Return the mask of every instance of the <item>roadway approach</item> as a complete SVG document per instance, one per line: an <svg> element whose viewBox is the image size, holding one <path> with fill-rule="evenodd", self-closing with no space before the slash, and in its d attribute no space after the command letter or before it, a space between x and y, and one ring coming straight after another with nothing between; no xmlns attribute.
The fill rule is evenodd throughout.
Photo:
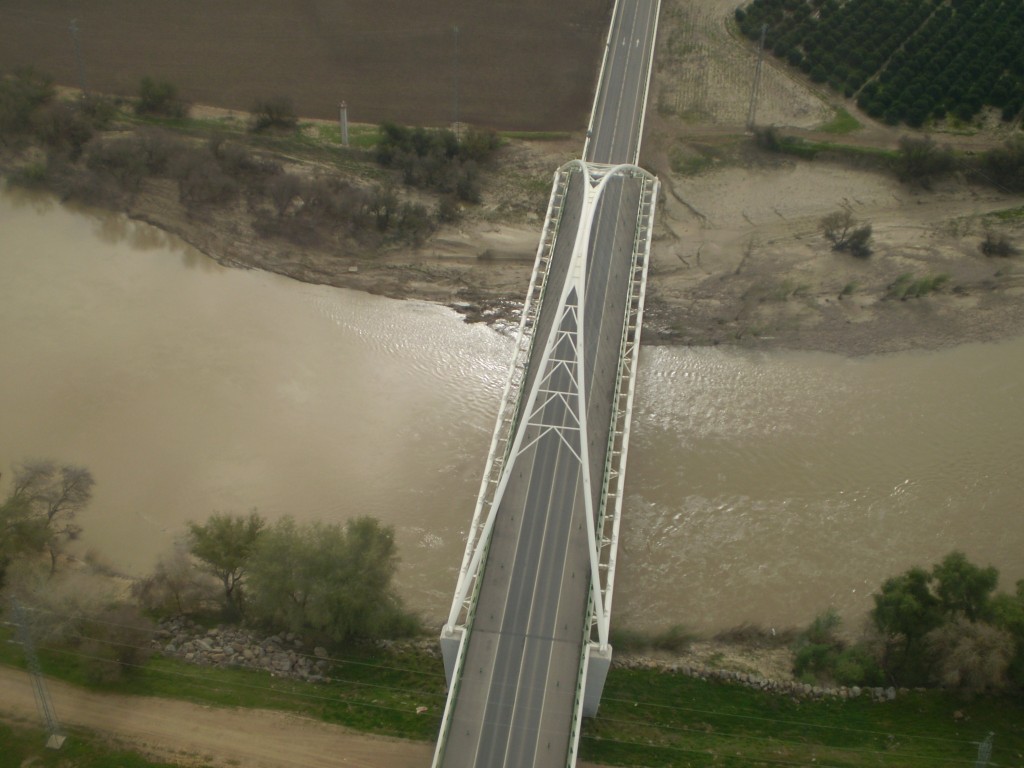
<svg viewBox="0 0 1024 768"><path fill-rule="evenodd" d="M637 167L661 0L616 0L582 158L557 170L517 341L449 617L440 637L450 689L433 764L436 768L565 767L575 764L583 715L595 715L612 653L608 637L624 474L654 208L658 192L657 178Z"/></svg>

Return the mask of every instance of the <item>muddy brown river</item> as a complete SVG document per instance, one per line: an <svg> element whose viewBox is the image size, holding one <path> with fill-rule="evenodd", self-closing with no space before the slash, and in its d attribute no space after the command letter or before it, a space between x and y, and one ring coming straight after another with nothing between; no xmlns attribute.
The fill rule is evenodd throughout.
<svg viewBox="0 0 1024 768"><path fill-rule="evenodd" d="M78 552L91 548L125 573L142 574L183 534L185 523L221 510L333 522L368 513L395 527L401 555L400 586L408 603L438 625L446 614L512 348L512 340L483 325L468 325L446 308L294 282L268 273L223 268L160 231L116 216L67 209L49 199L4 191L0 196L0 463L4 493L13 463L43 456L89 467L98 481L93 502L79 519L86 532ZM780 627L801 624L831 605L856 626L881 580L914 564L930 565L953 548L999 568L1005 589L1024 576L1024 344L1024 339L938 351L852 359L832 355L650 347L642 350L617 580L614 623L652 630L678 623L703 633L749 621Z"/></svg>

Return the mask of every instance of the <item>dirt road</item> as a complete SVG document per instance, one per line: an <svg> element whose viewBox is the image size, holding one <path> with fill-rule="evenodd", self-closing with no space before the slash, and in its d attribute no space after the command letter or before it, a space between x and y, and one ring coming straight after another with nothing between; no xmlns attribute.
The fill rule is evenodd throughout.
<svg viewBox="0 0 1024 768"><path fill-rule="evenodd" d="M156 759L184 766L192 765L257 768L427 768L431 763L435 744L367 735L297 715L274 711L238 708L227 709L161 698L122 696L90 692L50 678L46 682L56 715L63 725L81 727L107 736L125 747ZM40 722L28 673L22 670L0 664L0 719L33 723ZM592 763L578 762L579 768L600 768Z"/></svg>
<svg viewBox="0 0 1024 768"><path fill-rule="evenodd" d="M93 693L50 679L47 684L57 716L62 724L86 728L109 736L121 744L157 759L184 765L245 766L253 768L423 768L431 764L433 744L370 736L296 715L265 710L224 709L159 698L119 696ZM0 665L0 718L39 721L29 677L24 671Z"/></svg>

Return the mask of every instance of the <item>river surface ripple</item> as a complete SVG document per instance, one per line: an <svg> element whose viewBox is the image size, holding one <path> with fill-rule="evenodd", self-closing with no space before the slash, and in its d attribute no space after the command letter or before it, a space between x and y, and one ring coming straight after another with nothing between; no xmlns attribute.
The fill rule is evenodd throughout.
<svg viewBox="0 0 1024 768"><path fill-rule="evenodd" d="M119 569L141 575L183 534L185 522L217 512L257 509L269 518L334 521L368 513L395 527L402 560L398 583L409 604L437 624L447 612L513 344L485 326L466 324L444 307L304 284L259 271L227 270L158 230L117 216L70 210L44 198L5 191L0 205L0 469L27 458L48 457L89 467L98 480L93 503L80 517L86 533L79 552L92 547ZM676 624L707 632L749 621L780 627L804 623L830 605L858 623L880 581L914 564L929 565L957 547L979 563L999 566L1004 589L1022 576L1024 425L1024 338L996 344L971 344L944 351L849 359L833 355L677 348L642 349L615 598L614 624L652 630Z"/></svg>

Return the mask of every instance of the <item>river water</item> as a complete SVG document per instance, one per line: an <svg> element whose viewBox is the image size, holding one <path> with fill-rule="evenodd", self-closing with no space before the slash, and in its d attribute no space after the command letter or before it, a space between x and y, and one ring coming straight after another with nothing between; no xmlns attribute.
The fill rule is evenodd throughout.
<svg viewBox="0 0 1024 768"><path fill-rule="evenodd" d="M15 462L40 456L89 467L98 481L92 505L79 516L85 531L81 549L94 549L119 570L141 575L183 534L185 522L228 510L333 522L368 513L395 527L402 560L398 583L408 603L437 624L447 612L512 348L510 339L439 306L299 283L263 272L226 269L158 230L112 215L70 210L47 198L4 191L0 196L0 463L6 481ZM882 579L915 564L929 565L954 548L1000 569L1004 588L1023 576L1024 338L1001 343L851 360L832 355L673 348L642 349L613 622L649 630L677 624L706 632L749 621L780 627L803 623L831 605L857 623Z"/></svg>

